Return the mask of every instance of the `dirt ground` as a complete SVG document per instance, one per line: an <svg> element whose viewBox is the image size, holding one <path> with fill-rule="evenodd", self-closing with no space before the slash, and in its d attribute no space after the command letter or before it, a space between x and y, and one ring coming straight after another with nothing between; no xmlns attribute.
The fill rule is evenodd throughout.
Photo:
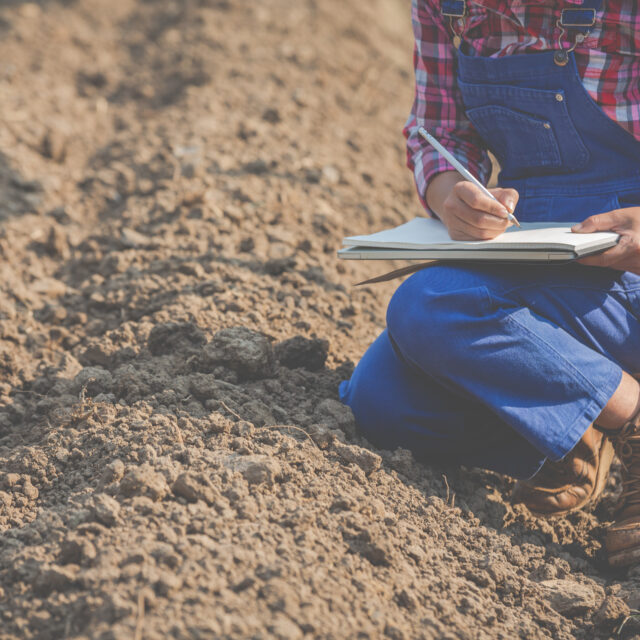
<svg viewBox="0 0 640 640"><path fill-rule="evenodd" d="M337 386L382 328L393 283L355 290L352 284L390 265L340 263L334 255L343 236L399 223L421 212L404 159L401 130L412 95L409 1L269 0L249 4L225 0L42 0L38 2L0 1L0 639L112 639L307 638L478 639L639 637L640 624L627 616L640 606L640 569L618 574L607 569L600 545L614 506L616 475L598 509L547 523L508 502L513 481L485 472L418 465L407 451L379 451L357 436L351 412L338 402Z"/></svg>

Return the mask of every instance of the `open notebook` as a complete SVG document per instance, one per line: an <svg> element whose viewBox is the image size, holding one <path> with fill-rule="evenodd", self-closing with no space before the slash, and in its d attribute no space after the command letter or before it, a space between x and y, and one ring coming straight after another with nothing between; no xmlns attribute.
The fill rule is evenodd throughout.
<svg viewBox="0 0 640 640"><path fill-rule="evenodd" d="M455 241L450 238L445 226L436 219L416 218L411 221L394 228L367 235L346 237L343 241L344 248L338 251L338 257L345 259L474 260L539 261L543 262L566 261L593 254L614 246L618 240L618 234L611 232L601 232L586 234L571 233L572 223L522 223L522 227L511 227L495 239L484 241Z"/></svg>

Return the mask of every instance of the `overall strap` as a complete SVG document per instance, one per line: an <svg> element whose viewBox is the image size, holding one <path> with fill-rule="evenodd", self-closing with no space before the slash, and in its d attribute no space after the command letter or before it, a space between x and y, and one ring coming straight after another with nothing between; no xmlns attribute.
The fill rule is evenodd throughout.
<svg viewBox="0 0 640 640"><path fill-rule="evenodd" d="M590 32L591 28L595 25L597 13L603 4L603 0L583 0L581 7L569 8L563 9L558 24L561 28L578 32L585 36Z"/></svg>
<svg viewBox="0 0 640 640"><path fill-rule="evenodd" d="M556 25L562 30L559 40L561 47L556 64L563 66L568 62L568 54L574 49L576 45L582 42L590 32L595 24L597 12L601 9L604 0L583 0L580 7L571 7L563 9ZM460 33L454 26L454 18L461 22L467 14L467 0L440 0L440 13L449 19L450 26L454 36L454 45L456 49L460 47L461 41ZM561 48L564 34L571 34L573 38L573 45L568 49Z"/></svg>
<svg viewBox="0 0 640 640"><path fill-rule="evenodd" d="M603 3L603 0L583 0L581 7L563 9L557 24L561 31L559 38L560 49L554 55L554 63L559 66L565 66L569 60L569 54L575 49L578 44L582 43L591 31L596 21L596 15ZM567 48L564 47L563 42L564 35L569 33L574 42Z"/></svg>
<svg viewBox="0 0 640 640"><path fill-rule="evenodd" d="M466 0L441 0L441 14L448 18L451 31L453 35L453 43L456 50L460 47L462 41L459 33L454 25L454 20L463 22L467 11Z"/></svg>

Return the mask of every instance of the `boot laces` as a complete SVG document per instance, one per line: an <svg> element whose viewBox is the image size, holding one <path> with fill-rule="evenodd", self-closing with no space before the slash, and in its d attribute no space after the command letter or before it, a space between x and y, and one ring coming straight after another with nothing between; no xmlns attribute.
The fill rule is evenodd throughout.
<svg viewBox="0 0 640 640"><path fill-rule="evenodd" d="M638 417L624 425L615 439L615 450L623 469L622 492L620 497L620 501L622 505L626 506L630 504L640 504L640 428L638 424Z"/></svg>

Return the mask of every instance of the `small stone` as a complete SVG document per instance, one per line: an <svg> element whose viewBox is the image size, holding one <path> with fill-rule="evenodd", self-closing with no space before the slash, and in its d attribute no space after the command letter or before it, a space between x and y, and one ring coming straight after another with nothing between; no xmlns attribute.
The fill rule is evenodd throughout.
<svg viewBox="0 0 640 640"><path fill-rule="evenodd" d="M406 549L406 553L416 564L420 565L427 559L427 555L421 546L415 545L409 545Z"/></svg>
<svg viewBox="0 0 640 640"><path fill-rule="evenodd" d="M192 472L188 471L179 475L172 487L174 495L183 497L190 502L194 502L201 500L210 505L214 504L218 496L217 492L212 486L205 474Z"/></svg>
<svg viewBox="0 0 640 640"><path fill-rule="evenodd" d="M22 487L22 493L30 500L35 500L39 497L39 492L37 488L32 484L30 480L25 480L25 481Z"/></svg>
<svg viewBox="0 0 640 640"><path fill-rule="evenodd" d="M319 183L322 175L321 171L319 169L311 167L312 168L306 168L304 172L304 177L305 181L311 184L315 184Z"/></svg>
<svg viewBox="0 0 640 640"><path fill-rule="evenodd" d="M257 400L252 400L242 405L240 412L242 416L247 418L247 420L254 423L258 427L273 425L277 423L277 422L270 410L264 402Z"/></svg>
<svg viewBox="0 0 640 640"><path fill-rule="evenodd" d="M335 440L333 443L333 449L344 462L348 464L354 463L360 467L367 475L380 468L382 459L378 454L361 447L355 445L345 444Z"/></svg>
<svg viewBox="0 0 640 640"><path fill-rule="evenodd" d="M108 484L119 481L123 477L125 469L124 463L121 460L117 459L109 463L105 468L102 475L102 481L104 484Z"/></svg>
<svg viewBox="0 0 640 640"><path fill-rule="evenodd" d="M600 627L611 627L620 622L630 614L630 607L619 597L612 595L606 598L596 613L593 618L594 623Z"/></svg>
<svg viewBox="0 0 640 640"><path fill-rule="evenodd" d="M57 226L53 225L50 230L46 241L43 246L45 250L50 256L59 258L66 259L70 256L69 242L66 233Z"/></svg>
<svg viewBox="0 0 640 640"><path fill-rule="evenodd" d="M205 275L205 271L201 264L194 262L184 262L178 267L178 271L183 274L202 279Z"/></svg>
<svg viewBox="0 0 640 640"><path fill-rule="evenodd" d="M405 589L401 589L396 595L396 600L399 605L411 611L415 610L417 606L417 600L414 594L411 590Z"/></svg>
<svg viewBox="0 0 640 640"><path fill-rule="evenodd" d="M231 431L234 435L242 436L247 437L251 437L255 432L255 425L250 422L245 420L241 420L233 424Z"/></svg>
<svg viewBox="0 0 640 640"><path fill-rule="evenodd" d="M76 577L76 567L69 566L65 567L54 565L44 566L38 574L35 579L33 584L34 590L38 595L45 596L53 592L58 592L66 590L73 585Z"/></svg>
<svg viewBox="0 0 640 640"><path fill-rule="evenodd" d="M189 391L196 397L200 399L209 399L218 397L219 393L219 389L216 376L212 374L202 373L196 373L189 376Z"/></svg>
<svg viewBox="0 0 640 640"><path fill-rule="evenodd" d="M233 422L220 413L214 412L209 415L207 425L209 431L213 433L230 433L232 428Z"/></svg>
<svg viewBox="0 0 640 640"><path fill-rule="evenodd" d="M125 474L120 483L120 492L124 497L142 496L146 496L153 500L160 500L168 494L169 488L163 475L153 470L150 466L145 464L139 467L130 468Z"/></svg>
<svg viewBox="0 0 640 640"><path fill-rule="evenodd" d="M202 355L201 362L207 369L211 369L218 365L222 365L234 371L242 378L254 379L267 377L272 375L274 370L274 357L272 345L264 335L243 327L232 327L217 332L209 344L205 347Z"/></svg>
<svg viewBox="0 0 640 640"><path fill-rule="evenodd" d="M266 174L269 170L269 165L262 159L257 159L247 163L242 167L245 172L257 175Z"/></svg>
<svg viewBox="0 0 640 640"><path fill-rule="evenodd" d="M264 268L266 273L273 276L277 276L293 269L296 267L296 260L294 256L284 256L286 257L271 258L264 263Z"/></svg>
<svg viewBox="0 0 640 640"><path fill-rule="evenodd" d="M278 110L274 108L268 108L263 112L262 117L263 120L272 124L280 123L281 117Z"/></svg>
<svg viewBox="0 0 640 640"><path fill-rule="evenodd" d="M43 156L52 159L56 162L61 162L65 159L67 151L67 138L60 129L50 129L46 131L41 143L41 152Z"/></svg>
<svg viewBox="0 0 640 640"><path fill-rule="evenodd" d="M49 211L48 215L54 218L58 223L63 224L67 224L72 221L72 217L70 216L68 210L63 206L58 206Z"/></svg>
<svg viewBox="0 0 640 640"><path fill-rule="evenodd" d="M91 541L84 537L78 536L74 534L69 534L62 543L58 561L62 564L77 564L77 565L89 563L95 559L97 555L95 547Z"/></svg>
<svg viewBox="0 0 640 640"><path fill-rule="evenodd" d="M182 579L170 572L164 571L158 578L154 585L154 588L157 594L161 596L168 596L171 592L176 591L182 586Z"/></svg>
<svg viewBox="0 0 640 640"><path fill-rule="evenodd" d="M225 285L220 279L212 279L202 282L197 285L196 289L199 295L204 296L210 296L216 293L221 293L225 291L227 287Z"/></svg>
<svg viewBox="0 0 640 640"><path fill-rule="evenodd" d="M338 429L344 432L348 437L353 438L356 434L356 428L354 416L350 408L337 400L327 398L319 403L315 408L313 416L315 421L324 424L333 429Z"/></svg>
<svg viewBox="0 0 640 640"><path fill-rule="evenodd" d="M36 293L52 298L59 298L67 293L67 287L63 282L55 278L49 277L43 277L45 278L40 278L31 283L30 288L32 290Z"/></svg>
<svg viewBox="0 0 640 640"><path fill-rule="evenodd" d="M307 430L312 439L320 449L325 449L332 443L335 438L335 431L322 424L314 424L309 426Z"/></svg>
<svg viewBox="0 0 640 640"><path fill-rule="evenodd" d="M272 485L281 472L280 464L276 461L266 456L256 455L249 455L235 460L234 468L241 473L241 474L249 484L259 484L264 483L268 485Z"/></svg>
<svg viewBox="0 0 640 640"><path fill-rule="evenodd" d="M561 579L553 579L544 581L538 583L551 607L559 613L568 617L572 617L580 615L596 607L596 595L593 589L583 584L571 580Z"/></svg>
<svg viewBox="0 0 640 640"><path fill-rule="evenodd" d="M147 343L150 352L154 355L162 355L177 352L193 352L199 350L206 342L206 338L201 329L194 324L189 322L183 323L170 323L159 324L154 326L149 335Z"/></svg>
<svg viewBox="0 0 640 640"><path fill-rule="evenodd" d="M100 393L108 393L112 390L113 380L111 373L107 370L100 367L85 367L74 377L74 391L77 393L85 392L88 396L92 397Z"/></svg>
<svg viewBox="0 0 640 640"><path fill-rule="evenodd" d="M19 474L15 473L6 473L3 479L4 486L8 488L12 488L18 484L20 480Z"/></svg>
<svg viewBox="0 0 640 640"><path fill-rule="evenodd" d="M275 346L275 353L278 360L282 365L288 368L304 368L311 371L316 371L322 369L325 363L327 357L329 346L329 341L322 339L309 339L302 336L295 336L295 337L285 340Z"/></svg>
<svg viewBox="0 0 640 640"><path fill-rule="evenodd" d="M322 172L323 177L328 183L332 184L336 184L340 182L341 178L341 174L339 170L335 166L331 165L326 165L328 166L323 167Z"/></svg>
<svg viewBox="0 0 640 640"><path fill-rule="evenodd" d="M388 566L392 565L393 555L392 547L388 541L381 539L372 539L368 531L364 531L350 542L351 549L360 554L375 566Z"/></svg>
<svg viewBox="0 0 640 640"><path fill-rule="evenodd" d="M124 227L121 231L121 243L126 247L134 248L147 246L151 244L151 240L146 236L132 229Z"/></svg>
<svg viewBox="0 0 640 640"><path fill-rule="evenodd" d="M119 520L120 504L113 498L105 494L98 494L94 496L91 508L93 518L98 522L106 526L110 527L116 524Z"/></svg>

